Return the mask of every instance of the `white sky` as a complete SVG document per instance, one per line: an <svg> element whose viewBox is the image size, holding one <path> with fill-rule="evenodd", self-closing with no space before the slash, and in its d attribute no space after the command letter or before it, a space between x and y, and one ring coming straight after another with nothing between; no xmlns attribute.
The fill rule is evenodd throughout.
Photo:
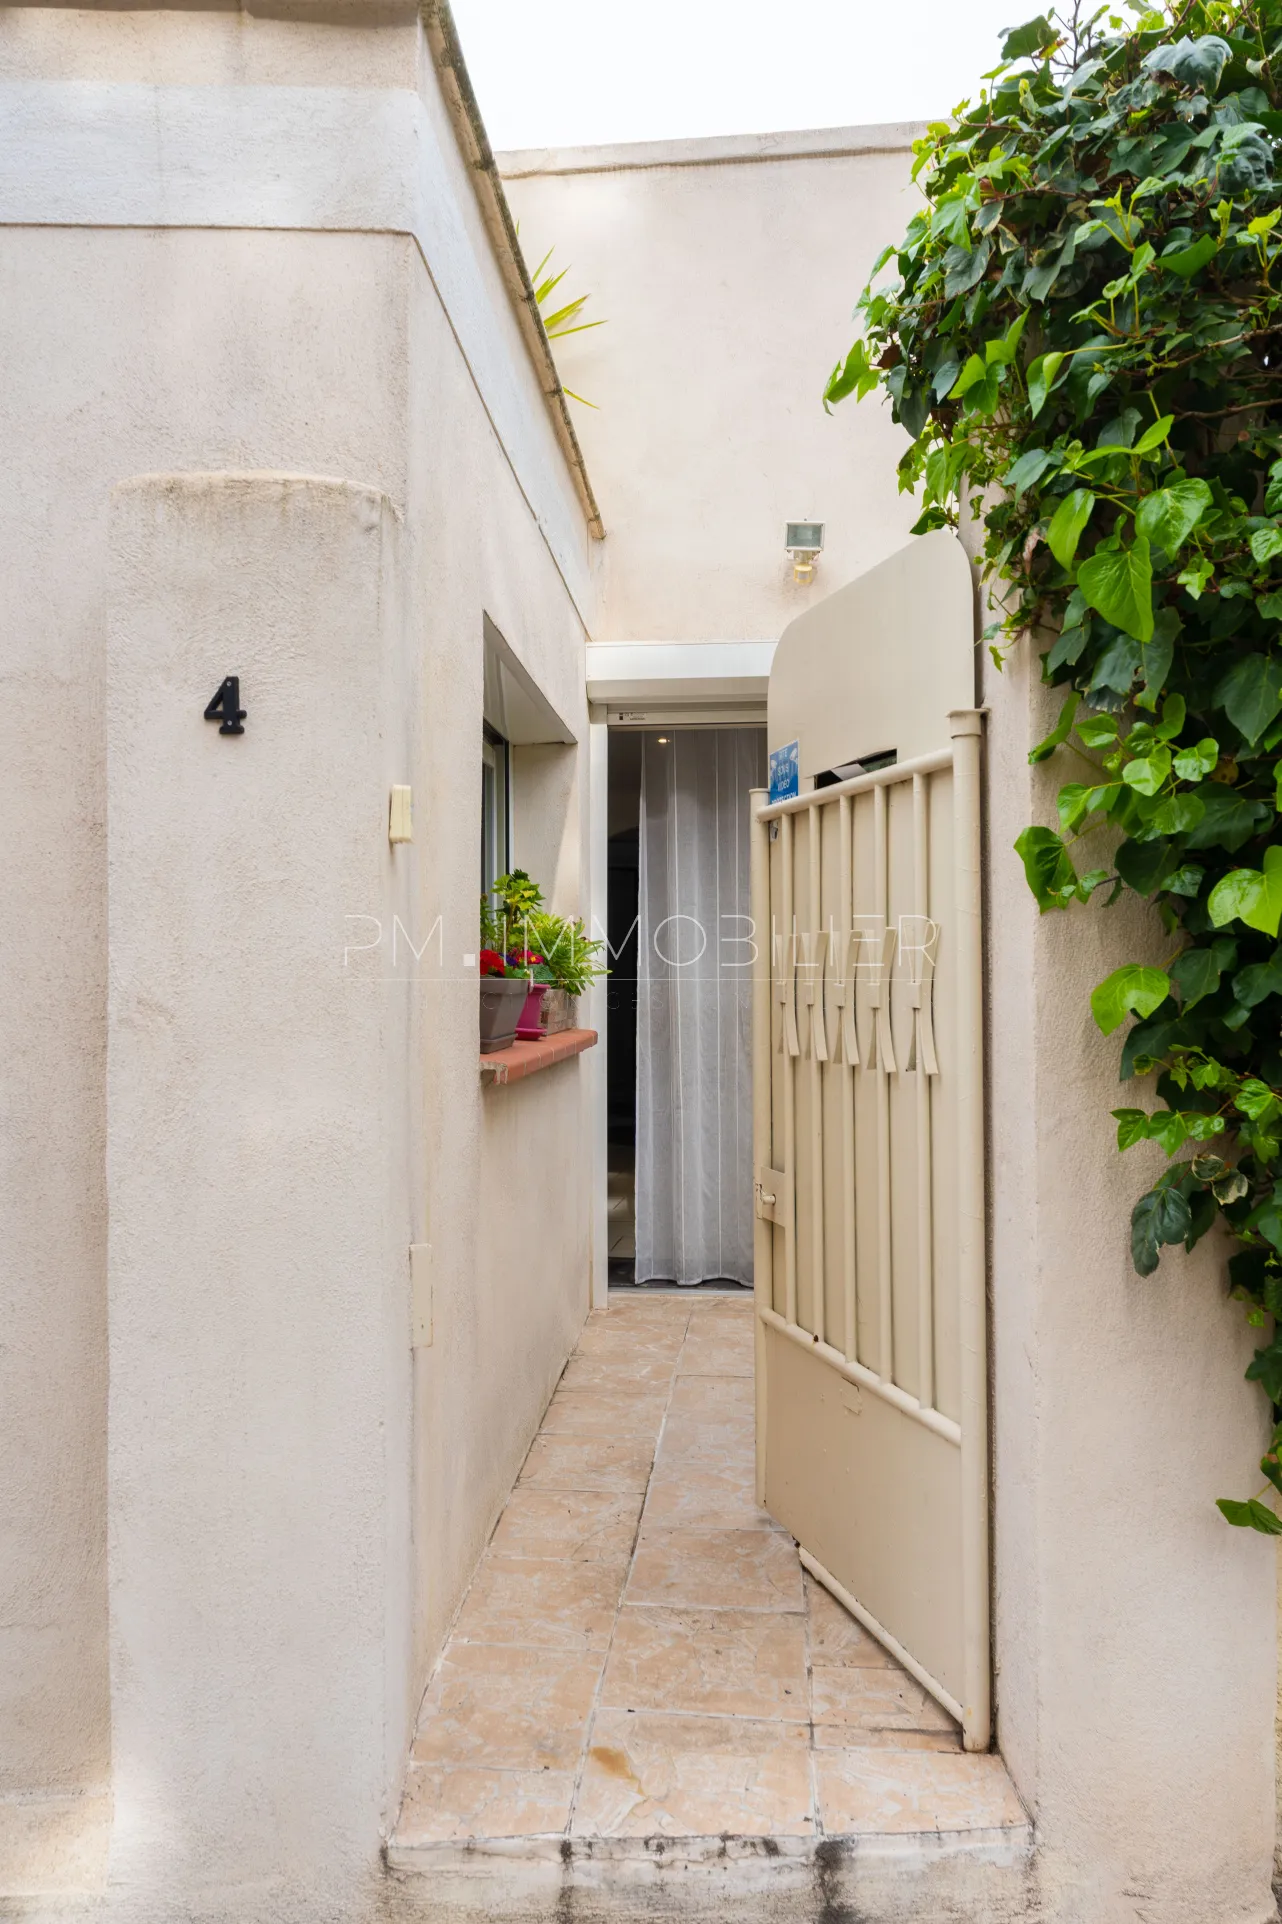
<svg viewBox="0 0 1282 1924"><path fill-rule="evenodd" d="M1000 31L1040 12L1038 0L537 0L452 0L453 12L491 142L496 149L578 145L867 124L941 117L975 89L981 73L997 64Z"/></svg>

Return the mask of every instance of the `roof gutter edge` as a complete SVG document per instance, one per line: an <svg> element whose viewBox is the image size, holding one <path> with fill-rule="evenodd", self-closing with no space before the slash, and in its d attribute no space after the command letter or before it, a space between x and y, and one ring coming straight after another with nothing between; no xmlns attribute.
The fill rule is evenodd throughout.
<svg viewBox="0 0 1282 1924"><path fill-rule="evenodd" d="M420 0L420 17L460 150L471 172L479 207L546 403L556 437L572 473L592 538L602 540L606 531L555 364L503 186L466 67L448 0Z"/></svg>

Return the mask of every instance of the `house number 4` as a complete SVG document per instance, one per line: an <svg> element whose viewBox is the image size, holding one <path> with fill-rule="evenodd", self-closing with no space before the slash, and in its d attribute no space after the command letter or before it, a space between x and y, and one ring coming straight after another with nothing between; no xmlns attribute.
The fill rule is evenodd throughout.
<svg viewBox="0 0 1282 1924"><path fill-rule="evenodd" d="M243 735L246 710L240 706L239 677L233 675L225 678L204 711L204 719L220 721L220 735Z"/></svg>

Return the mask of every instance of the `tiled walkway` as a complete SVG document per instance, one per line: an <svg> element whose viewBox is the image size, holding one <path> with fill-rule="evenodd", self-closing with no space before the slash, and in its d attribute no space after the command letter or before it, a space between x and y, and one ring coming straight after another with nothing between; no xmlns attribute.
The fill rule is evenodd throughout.
<svg viewBox="0 0 1282 1924"><path fill-rule="evenodd" d="M743 1837L790 1840L891 1833L1002 1832L1027 1822L998 1757L963 1755L953 1721L800 1567L794 1544L756 1504L753 1488L752 1303L740 1298L651 1295L594 1314L564 1375L473 1583L421 1710L395 1848L401 1852L493 1840Z"/></svg>

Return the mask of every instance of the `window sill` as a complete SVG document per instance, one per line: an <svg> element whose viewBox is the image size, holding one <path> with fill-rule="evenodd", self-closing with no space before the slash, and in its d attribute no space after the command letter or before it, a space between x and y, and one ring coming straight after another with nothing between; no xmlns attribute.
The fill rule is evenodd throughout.
<svg viewBox="0 0 1282 1924"><path fill-rule="evenodd" d="M598 1042L598 1033L590 1029L575 1029L560 1032L536 1041L517 1041L504 1050L479 1056L480 1078L483 1086L502 1085L518 1081L580 1054Z"/></svg>

